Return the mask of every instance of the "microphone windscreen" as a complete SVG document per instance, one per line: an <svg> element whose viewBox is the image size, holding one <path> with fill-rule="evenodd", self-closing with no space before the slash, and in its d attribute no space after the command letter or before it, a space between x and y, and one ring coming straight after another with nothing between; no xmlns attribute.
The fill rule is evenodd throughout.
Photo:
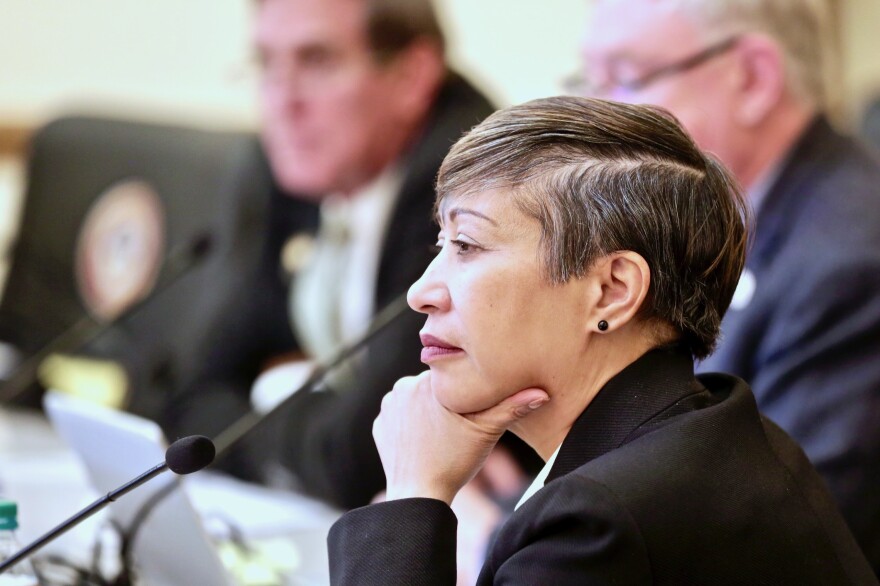
<svg viewBox="0 0 880 586"><path fill-rule="evenodd" d="M209 438L197 435L193 435L175 441L166 451L166 463L173 472L180 475L187 474L198 471L207 466L215 459L215 446Z"/></svg>
<svg viewBox="0 0 880 586"><path fill-rule="evenodd" d="M189 253L193 261L200 261L212 251L213 245L213 237L207 233L200 233L189 242Z"/></svg>

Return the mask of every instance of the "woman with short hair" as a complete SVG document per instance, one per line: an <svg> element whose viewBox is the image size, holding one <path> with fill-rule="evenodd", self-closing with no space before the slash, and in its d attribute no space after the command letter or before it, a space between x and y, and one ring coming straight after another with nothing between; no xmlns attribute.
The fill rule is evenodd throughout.
<svg viewBox="0 0 880 586"><path fill-rule="evenodd" d="M409 293L410 306L428 317L421 333L426 373L399 381L385 399L373 429L387 477L387 502L349 512L333 527L329 541L333 584L454 584L456 519L448 504L477 471L504 430L511 429L548 463L491 545L478 584L872 584L877 583L819 478L800 450L779 428L760 417L746 382L721 374L694 376L693 360L710 354L744 263L748 213L740 190L720 163L701 152L671 116L658 109L583 98L550 98L498 111L457 143L446 158L438 177L439 254Z"/></svg>

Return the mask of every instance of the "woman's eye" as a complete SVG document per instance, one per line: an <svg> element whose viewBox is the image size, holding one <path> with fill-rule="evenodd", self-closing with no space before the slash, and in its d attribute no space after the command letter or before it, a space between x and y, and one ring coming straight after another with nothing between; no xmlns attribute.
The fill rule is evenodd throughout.
<svg viewBox="0 0 880 586"><path fill-rule="evenodd" d="M478 248L475 244L459 239L439 240L433 245L429 247L431 252L435 255L440 254L447 244L451 245L457 255L465 255L473 253Z"/></svg>
<svg viewBox="0 0 880 586"><path fill-rule="evenodd" d="M458 248L457 254L466 254L472 251L473 245L467 242L460 240L453 240L452 243Z"/></svg>

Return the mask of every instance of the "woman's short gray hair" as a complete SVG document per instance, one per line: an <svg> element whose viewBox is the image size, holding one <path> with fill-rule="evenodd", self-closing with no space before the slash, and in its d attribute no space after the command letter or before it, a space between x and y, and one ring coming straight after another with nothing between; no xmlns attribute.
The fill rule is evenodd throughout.
<svg viewBox="0 0 880 586"><path fill-rule="evenodd" d="M612 252L627 250L640 254L647 261L651 274L650 290L639 317L674 328L696 358L706 357L714 347L723 314L729 304L743 267L747 237L748 209L733 177L718 161L702 152L671 115L656 107L630 105L589 98L559 97L532 101L494 113L455 144L441 166L437 183L437 210L446 198L457 198L491 189L509 189L516 206L540 223L543 260L549 282L560 283L584 276L594 261Z"/></svg>

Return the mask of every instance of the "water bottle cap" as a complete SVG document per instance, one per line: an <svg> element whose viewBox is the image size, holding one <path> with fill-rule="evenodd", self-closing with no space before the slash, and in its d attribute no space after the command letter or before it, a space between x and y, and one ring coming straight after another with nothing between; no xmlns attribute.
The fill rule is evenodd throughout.
<svg viewBox="0 0 880 586"><path fill-rule="evenodd" d="M18 528L17 517L17 505L15 502L7 500L0 500L0 530L14 530Z"/></svg>

